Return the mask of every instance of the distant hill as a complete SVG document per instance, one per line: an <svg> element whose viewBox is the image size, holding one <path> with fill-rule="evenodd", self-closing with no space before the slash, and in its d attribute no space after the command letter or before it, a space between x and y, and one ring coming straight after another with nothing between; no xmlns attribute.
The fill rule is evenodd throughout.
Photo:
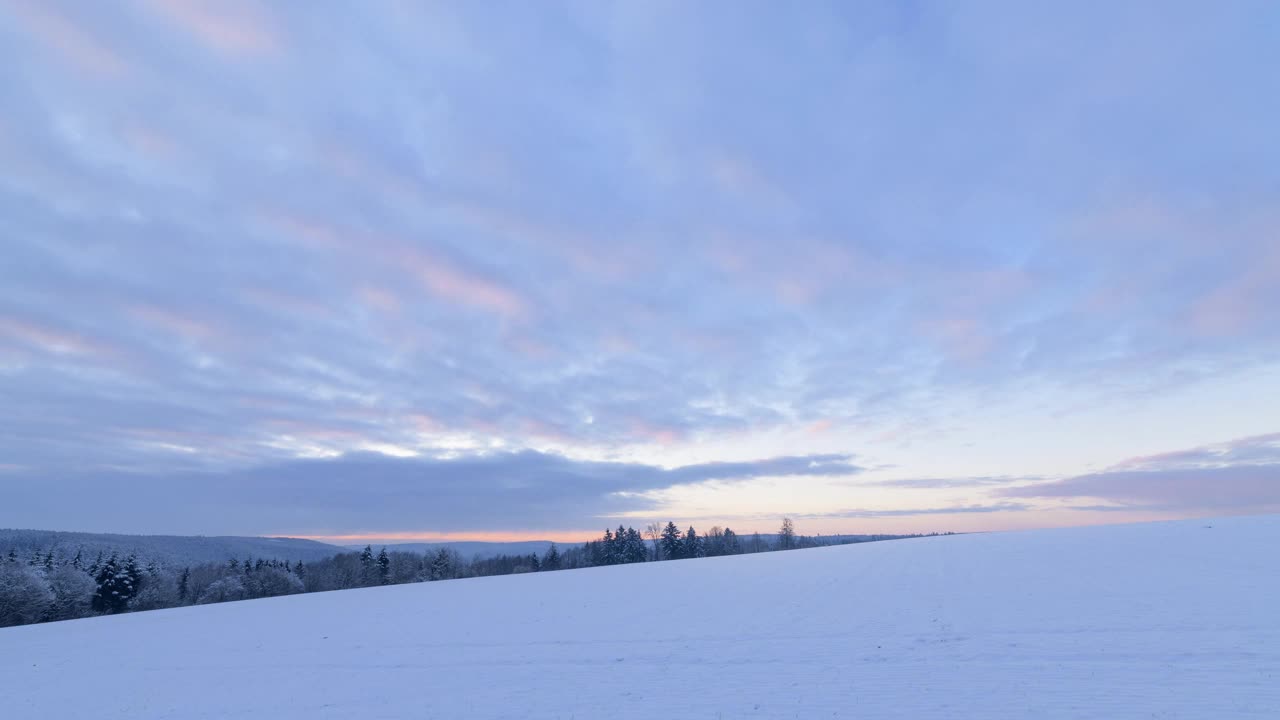
<svg viewBox="0 0 1280 720"><path fill-rule="evenodd" d="M309 562L327 558L347 550L341 547L310 540L283 538L223 536L127 535L16 529L0 529L0 555L6 555L12 550L25 559L32 552L53 550L57 556L72 556L79 550L89 561L100 551L105 554L116 552L123 554L133 553L173 566L226 561L232 558L243 559L247 557Z"/></svg>
<svg viewBox="0 0 1280 720"><path fill-rule="evenodd" d="M536 553L541 557L549 548L552 541L488 542L480 541L461 541L457 542L384 544L388 551L397 551L415 553L433 553L444 547L452 549L465 558L470 559L477 556L487 558L499 555L527 555ZM345 546L342 550L361 550L365 544ZM383 544L374 544L375 548L383 547Z"/></svg>

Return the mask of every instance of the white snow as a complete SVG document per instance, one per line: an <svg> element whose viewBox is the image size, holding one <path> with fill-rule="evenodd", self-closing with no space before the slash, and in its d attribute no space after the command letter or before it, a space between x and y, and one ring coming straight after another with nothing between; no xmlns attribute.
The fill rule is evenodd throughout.
<svg viewBox="0 0 1280 720"><path fill-rule="evenodd" d="M13 719L68 718L554 718L583 720L643 718L1034 718L1280 718L1280 515L1215 520L928 538L821 549L357 590L160 611L0 630L0 714Z"/></svg>

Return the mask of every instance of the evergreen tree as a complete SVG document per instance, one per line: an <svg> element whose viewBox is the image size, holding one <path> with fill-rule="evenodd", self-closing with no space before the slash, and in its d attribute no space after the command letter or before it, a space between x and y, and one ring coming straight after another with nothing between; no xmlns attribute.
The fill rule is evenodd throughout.
<svg viewBox="0 0 1280 720"><path fill-rule="evenodd" d="M306 573L305 567L301 560L297 560L295 564L294 569L294 574L300 578L304 578Z"/></svg>
<svg viewBox="0 0 1280 720"><path fill-rule="evenodd" d="M615 563L627 563L631 562L630 555L629 536L627 530L620 523L614 535L615 543L614 553Z"/></svg>
<svg viewBox="0 0 1280 720"><path fill-rule="evenodd" d="M88 569L88 573L96 578L102 566L103 560L103 554L101 550L96 555L95 559Z"/></svg>
<svg viewBox="0 0 1280 720"><path fill-rule="evenodd" d="M557 570L561 569L561 557L556 545L552 543L544 556L542 563L543 570Z"/></svg>
<svg viewBox="0 0 1280 720"><path fill-rule="evenodd" d="M640 532L628 526L626 533L625 550L625 557L624 561L629 563L644 562L648 560L648 548Z"/></svg>
<svg viewBox="0 0 1280 720"><path fill-rule="evenodd" d="M741 554L742 548L737 535L730 528L726 527L723 534L722 542L724 554L729 555Z"/></svg>
<svg viewBox="0 0 1280 720"><path fill-rule="evenodd" d="M71 562L72 567L77 570L83 570L82 557L82 549L78 548L76 554Z"/></svg>
<svg viewBox="0 0 1280 720"><path fill-rule="evenodd" d="M611 565L616 563L616 550L613 533L607 528L602 539L599 546L599 564Z"/></svg>
<svg viewBox="0 0 1280 720"><path fill-rule="evenodd" d="M690 526L685 535L682 548L684 557L689 558L705 557L705 551L704 544L694 528Z"/></svg>
<svg viewBox="0 0 1280 720"><path fill-rule="evenodd" d="M178 596L180 601L186 601L189 591L190 571L189 567L185 567L179 578L178 587Z"/></svg>
<svg viewBox="0 0 1280 720"><path fill-rule="evenodd" d="M429 574L429 580L443 580L452 577L453 566L452 557L448 549L443 547L438 550L430 565Z"/></svg>
<svg viewBox="0 0 1280 720"><path fill-rule="evenodd" d="M379 578L381 584L388 584L390 581L390 558L384 545L381 549L377 557L376 563L378 568Z"/></svg>
<svg viewBox="0 0 1280 720"><path fill-rule="evenodd" d="M675 560L684 557L683 552L681 535L678 529L673 522L668 522L662 533L660 544L663 558L667 560Z"/></svg>
<svg viewBox="0 0 1280 720"><path fill-rule="evenodd" d="M142 587L143 581L142 571L138 563L138 560L135 554L131 553L127 558L122 568L126 602L136 596Z"/></svg>
<svg viewBox="0 0 1280 720"><path fill-rule="evenodd" d="M541 570L541 565L538 557L536 553L530 555L530 566L533 572L537 572Z"/></svg>
<svg viewBox="0 0 1280 720"><path fill-rule="evenodd" d="M54 555L52 550L49 550L46 554L42 562L43 568L46 574L51 573L54 569Z"/></svg>
<svg viewBox="0 0 1280 720"><path fill-rule="evenodd" d="M97 612L106 613L114 613L122 611L126 608L129 596L127 592L125 575L122 568L119 564L117 555L113 553L100 567L95 579L97 587L91 602L92 609Z"/></svg>
<svg viewBox="0 0 1280 720"><path fill-rule="evenodd" d="M18 558L13 548L11 548L8 554L7 559L9 563L17 564Z"/></svg>

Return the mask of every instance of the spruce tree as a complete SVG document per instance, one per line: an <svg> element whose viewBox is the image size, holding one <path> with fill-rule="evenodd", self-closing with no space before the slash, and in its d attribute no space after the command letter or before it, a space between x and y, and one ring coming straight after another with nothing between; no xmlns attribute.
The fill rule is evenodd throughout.
<svg viewBox="0 0 1280 720"><path fill-rule="evenodd" d="M429 573L430 580L441 580L448 579L452 573L452 558L447 548L440 548L431 563Z"/></svg>
<svg viewBox="0 0 1280 720"><path fill-rule="evenodd" d="M599 546L599 564L611 565L616 563L616 550L613 533L607 528Z"/></svg>
<svg viewBox="0 0 1280 720"><path fill-rule="evenodd" d="M697 534L696 530L690 525L685 535L683 542L683 553L685 558L696 558L705 556L705 549L702 540Z"/></svg>
<svg viewBox="0 0 1280 720"><path fill-rule="evenodd" d="M130 600L140 591L143 583L143 577L142 572L135 554L131 553L127 558L122 568L125 597L126 604Z"/></svg>
<svg viewBox="0 0 1280 720"><path fill-rule="evenodd" d="M680 559L684 556L682 550L682 541L680 532L673 522L668 522L662 533L660 545L663 557L668 560L673 560Z"/></svg>
<svg viewBox="0 0 1280 720"><path fill-rule="evenodd" d="M390 558L384 545L381 549L377 557L376 563L378 568L379 577L381 584L388 584L390 581Z"/></svg>
<svg viewBox="0 0 1280 720"><path fill-rule="evenodd" d="M184 567L183 571L180 576L178 584L178 596L180 601L186 601L189 590L190 571L189 567Z"/></svg>
<svg viewBox="0 0 1280 720"><path fill-rule="evenodd" d="M561 559L560 554L556 545L552 543L544 556L542 563L542 567L546 570L559 570L561 567Z"/></svg>
<svg viewBox="0 0 1280 720"><path fill-rule="evenodd" d="M95 579L98 586L91 601L92 610L103 613L114 613L122 611L126 608L129 597L127 586L127 576L118 561L118 556L114 553L102 564Z"/></svg>

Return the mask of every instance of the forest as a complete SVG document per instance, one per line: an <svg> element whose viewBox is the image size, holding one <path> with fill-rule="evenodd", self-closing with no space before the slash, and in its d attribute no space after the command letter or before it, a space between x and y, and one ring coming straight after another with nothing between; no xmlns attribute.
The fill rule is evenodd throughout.
<svg viewBox="0 0 1280 720"><path fill-rule="evenodd" d="M90 559L81 548L71 553L64 547L31 550L24 558L12 549L0 561L0 627L82 618L93 616L313 592L533 572L545 572L630 563L680 560L910 537L889 535L814 537L798 536L790 519L785 518L776 534L740 536L729 528L712 527L704 536L691 526L682 532L673 522L649 524L644 531L622 526L606 530L600 538L562 549L553 543L544 554L476 556L469 560L447 547L426 553L365 549L310 561L248 557L179 566L137 554L99 551Z"/></svg>

